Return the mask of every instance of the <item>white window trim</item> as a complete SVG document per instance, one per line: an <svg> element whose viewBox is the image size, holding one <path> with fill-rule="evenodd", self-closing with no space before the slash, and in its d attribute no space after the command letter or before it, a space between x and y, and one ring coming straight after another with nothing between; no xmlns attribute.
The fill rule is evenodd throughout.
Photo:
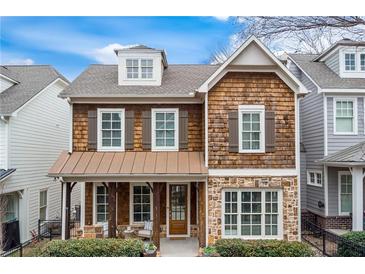
<svg viewBox="0 0 365 274"><path fill-rule="evenodd" d="M338 171L338 212L340 216L349 216L350 214L350 212L342 212L341 209L341 176L344 175L351 175L351 172L349 171ZM353 200L353 192L351 196ZM353 185L352 186L353 188Z"/></svg>
<svg viewBox="0 0 365 274"><path fill-rule="evenodd" d="M104 222L97 222L97 206L96 208L97 202L96 203L97 198L97 194L96 190L97 186L103 186L105 187L103 183L93 183L93 224L101 224L108 223L108 221Z"/></svg>
<svg viewBox="0 0 365 274"><path fill-rule="evenodd" d="M136 186L147 186L148 188L148 184L146 183L132 183L132 182L128 185L130 185L129 196L129 217L130 215L129 221L129 225L140 225L145 223L143 222L134 222L134 216L133 191L133 187ZM153 194L151 190L150 191L150 211L151 221L153 221ZM150 184L153 188L153 183L151 183Z"/></svg>
<svg viewBox="0 0 365 274"><path fill-rule="evenodd" d="M151 126L152 131L151 133L152 137L151 138L152 144L151 149L152 147L152 151L178 151L179 149L179 109L177 108L152 108L151 111L152 118L151 121L152 125ZM175 114L175 137L174 135L175 141L175 146L173 147L157 147L156 144L156 131L155 133L156 125L156 113L160 113L158 112L174 112Z"/></svg>
<svg viewBox="0 0 365 274"><path fill-rule="evenodd" d="M339 51L339 55L340 55L339 59L340 65L339 63L340 71L340 77L347 78L365 78L364 70L361 70L360 55L365 53L365 47L353 47L351 48L343 48ZM345 61L345 54L351 54L351 53L355 54L355 70L351 71L352 70L346 70Z"/></svg>
<svg viewBox="0 0 365 274"><path fill-rule="evenodd" d="M263 105L239 105L238 114L238 131L239 137L238 135L239 147L239 153L265 153L265 106ZM260 144L260 148L256 150L252 149L243 149L242 146L242 113L252 113L255 112L260 114L260 129L261 133Z"/></svg>
<svg viewBox="0 0 365 274"><path fill-rule="evenodd" d="M221 193L222 197L221 214L222 238L238 238L246 240L271 239L283 240L283 196L282 189L269 189L271 188L266 189L258 188L228 188L222 190ZM241 235L241 226L240 222L241 208L241 202L240 193L243 191L252 191L261 192L261 201L263 205L265 204L265 193L267 192L278 191L278 235L267 235L269 236L264 235L265 218L263 218L261 226L262 226L262 230L263 235L257 235L245 236ZM237 235L225 235L224 212L225 214L225 191L238 191L237 208ZM265 215L264 210L264 205L262 207L261 217Z"/></svg>
<svg viewBox="0 0 365 274"><path fill-rule="evenodd" d="M357 68L357 56L356 52L345 52L343 53L344 59L344 72L356 72ZM346 56L347 54L351 54L354 55L354 62L355 62L354 66L354 70L347 70L346 67Z"/></svg>
<svg viewBox="0 0 365 274"><path fill-rule="evenodd" d="M320 170L307 170L307 185L309 185L317 187L323 187L323 172ZM321 176L321 184L313 183L311 183L310 178L310 173L314 173L315 177L315 182L317 182L317 179L319 173Z"/></svg>
<svg viewBox="0 0 365 274"><path fill-rule="evenodd" d="M124 151L125 149L125 109L123 108L98 108L97 111L97 150L100 151ZM102 112L121 112L121 146L107 147L103 147L102 144L102 121L101 116L102 118Z"/></svg>
<svg viewBox="0 0 365 274"><path fill-rule="evenodd" d="M128 81L150 81L155 80L155 65L154 58L147 57L143 58L130 57L125 59L125 64L124 68L125 72L125 80ZM128 74L127 69L127 60L137 60L138 62L138 78L128 78L127 75ZM152 60L152 78L142 78L142 69L141 60Z"/></svg>
<svg viewBox="0 0 365 274"><path fill-rule="evenodd" d="M358 114L357 102L357 98L351 97L333 97L333 134L336 135L358 135L358 122L357 118ZM354 115L353 122L353 132L337 132L336 127L336 102L338 101L352 101L353 103L353 117Z"/></svg>
<svg viewBox="0 0 365 274"><path fill-rule="evenodd" d="M45 208L46 206L46 220L48 219L49 215L48 216L49 212L49 207L48 209L49 201L49 193L48 188L44 188L39 190L39 199L38 214L38 219L40 219L40 212L41 208L40 203L40 193L44 191L46 191L46 197L47 201L45 202L47 202Z"/></svg>

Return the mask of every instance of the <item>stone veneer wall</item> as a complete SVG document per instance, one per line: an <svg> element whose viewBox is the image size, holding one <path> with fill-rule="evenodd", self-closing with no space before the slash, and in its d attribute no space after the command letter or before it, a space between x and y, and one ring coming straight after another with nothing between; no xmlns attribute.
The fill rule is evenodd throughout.
<svg viewBox="0 0 365 274"><path fill-rule="evenodd" d="M208 244L213 244L218 239L222 238L222 190L226 188L239 188L278 189L283 189L283 239L289 241L295 241L299 240L298 233L298 184L297 177L209 177L208 182ZM268 179L269 183L264 185L261 181L263 179Z"/></svg>

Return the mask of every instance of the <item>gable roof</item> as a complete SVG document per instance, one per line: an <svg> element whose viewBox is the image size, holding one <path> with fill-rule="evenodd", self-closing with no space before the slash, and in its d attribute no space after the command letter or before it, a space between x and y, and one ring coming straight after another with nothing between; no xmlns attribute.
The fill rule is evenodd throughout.
<svg viewBox="0 0 365 274"><path fill-rule="evenodd" d="M1 67L1 73L5 72L7 75L11 75L11 79L15 79L17 83L4 91L0 95L0 115L10 115L46 87L58 78L68 83L68 80L57 71L51 65L5 65Z"/></svg>
<svg viewBox="0 0 365 274"><path fill-rule="evenodd" d="M365 141L364 141L357 144L344 149L330 155L318 161L318 162L325 163L330 163L334 164L336 163L341 164L348 163L346 164L357 165L365 165Z"/></svg>
<svg viewBox="0 0 365 274"><path fill-rule="evenodd" d="M289 58L303 70L320 88L325 89L365 89L365 78L342 78L329 68L325 63L321 62L317 62L313 61L319 56L312 54L288 54Z"/></svg>
<svg viewBox="0 0 365 274"><path fill-rule="evenodd" d="M198 89L199 92L208 92L210 83L217 78L220 79L224 75L220 75L228 66L238 58L240 54L244 53L244 52L251 44L255 43L259 48L261 50L265 53L268 58L262 63L258 64L264 66L274 65L278 66L281 71L299 88L293 92L300 93L307 93L307 89L304 86L289 70L261 41L254 36L251 36L213 73Z"/></svg>
<svg viewBox="0 0 365 274"><path fill-rule="evenodd" d="M16 74L6 67L4 66L0 66L0 75L2 75L9 79L10 80L15 83L18 83L18 80L16 78Z"/></svg>
<svg viewBox="0 0 365 274"><path fill-rule="evenodd" d="M341 40L340 40L331 46L323 52L316 57L313 61L319 61L332 52L340 46L365 46L365 41L354 41L350 39L343 39Z"/></svg>
<svg viewBox="0 0 365 274"><path fill-rule="evenodd" d="M91 65L67 87L60 93L60 97L64 98L71 97L152 97L164 97L168 96L175 97L192 97L191 93L194 93L199 87L218 67L217 65L177 65L173 64L166 68L163 73L161 86L124 86L118 85L118 65Z"/></svg>

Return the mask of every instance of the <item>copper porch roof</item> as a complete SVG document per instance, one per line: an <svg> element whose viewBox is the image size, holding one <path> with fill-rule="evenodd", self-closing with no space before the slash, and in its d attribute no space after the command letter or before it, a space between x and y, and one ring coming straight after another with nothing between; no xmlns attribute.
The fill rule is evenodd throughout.
<svg viewBox="0 0 365 274"><path fill-rule="evenodd" d="M81 175L84 177L88 175L93 176L109 176L156 175L202 175L207 174L207 169L204 165L204 156L202 152L76 152L70 153L63 151L55 163L50 169L48 175L52 177L76 177Z"/></svg>

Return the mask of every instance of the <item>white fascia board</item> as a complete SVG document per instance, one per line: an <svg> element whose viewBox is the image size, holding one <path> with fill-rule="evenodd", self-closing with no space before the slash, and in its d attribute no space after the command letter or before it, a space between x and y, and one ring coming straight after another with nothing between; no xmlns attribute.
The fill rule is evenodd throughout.
<svg viewBox="0 0 365 274"><path fill-rule="evenodd" d="M352 94L365 94L365 89L322 89L318 92L320 93L324 93L331 94L331 93L336 94L341 94L348 95L349 93Z"/></svg>
<svg viewBox="0 0 365 274"><path fill-rule="evenodd" d="M0 78L1 77L15 84L18 84L19 82L2 74L0 74Z"/></svg>
<svg viewBox="0 0 365 274"><path fill-rule="evenodd" d="M209 83L215 79L240 53L244 51L245 48L253 42L254 42L269 56L280 69L284 71L284 73L288 75L291 80L298 85L298 89L292 91L296 93L307 93L308 91L300 81L289 71L287 67L282 64L268 48L258 39L254 36L250 36L226 61L199 87L197 92L208 92L209 88Z"/></svg>
<svg viewBox="0 0 365 274"><path fill-rule="evenodd" d="M281 169L279 168L275 169L255 168L246 168L244 169L209 169L208 171L208 175L211 176L230 176L234 177L241 176L260 176L258 177L267 176L298 176L298 172L296 168L285 168Z"/></svg>

